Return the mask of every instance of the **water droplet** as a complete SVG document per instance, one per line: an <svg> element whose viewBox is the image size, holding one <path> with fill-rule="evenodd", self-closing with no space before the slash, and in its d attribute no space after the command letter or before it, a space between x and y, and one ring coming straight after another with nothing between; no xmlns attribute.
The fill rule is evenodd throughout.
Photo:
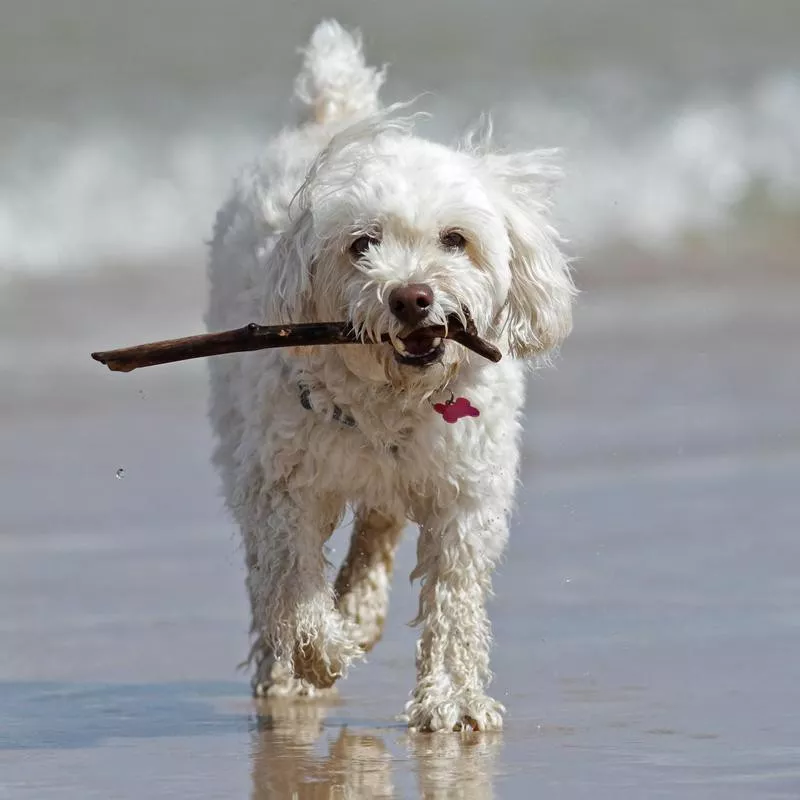
<svg viewBox="0 0 800 800"><path fill-rule="evenodd" d="M125 472L124 468L121 467L117 469L115 473L115 477L119 480L120 480L125 476Z"/></svg>
<svg viewBox="0 0 800 800"><path fill-rule="evenodd" d="M565 579L564 577L564 583L571 583L571 579L572 580L570 577L566 577Z"/></svg>

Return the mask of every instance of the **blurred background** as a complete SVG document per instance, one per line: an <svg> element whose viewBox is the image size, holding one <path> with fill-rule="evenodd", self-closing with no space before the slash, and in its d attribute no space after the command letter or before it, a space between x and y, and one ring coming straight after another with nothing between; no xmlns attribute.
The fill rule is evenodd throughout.
<svg viewBox="0 0 800 800"><path fill-rule="evenodd" d="M336 796L527 797L536 789L562 797L795 797L800 789L799 661L800 399L800 3L788 0L437 2L210 0L4 0L0 13L0 797ZM389 65L385 101L415 98L432 115L420 133L450 142L484 110L492 113L499 143L508 147L562 147L566 174L556 208L581 287L575 330L556 366L532 378L520 501L492 612L496 635L494 693L510 707L503 736L420 742L393 721L413 683L414 595L404 580L413 563L413 536L406 537L386 640L344 686L335 708L253 709L236 664L246 655L247 624L240 551L208 463L204 365L198 362L115 376L89 361L89 351L201 331L205 296L205 240L232 178L292 116L291 90L301 47L321 17L362 29L368 60Z"/></svg>
<svg viewBox="0 0 800 800"><path fill-rule="evenodd" d="M61 273L127 259L140 263L187 252L196 258L217 204L232 175L287 118L291 83L298 66L297 51L320 16L331 15L363 28L370 58L391 65L385 97L396 100L431 92L422 104L435 113L432 132L445 140L454 136L482 110L492 110L506 145L558 145L566 149L570 177L560 207L569 234L585 248L627 239L649 248L741 223L755 213L767 217L795 210L800 188L800 86L796 73L800 8L790 0L706 0L697 4L614 0L508 3L413 0L400 4L346 0L330 4L192 0L130 3L75 0L68 2L5 2L0 43L0 76L4 110L0 132L4 168L0 188L0 263L4 272Z"/></svg>

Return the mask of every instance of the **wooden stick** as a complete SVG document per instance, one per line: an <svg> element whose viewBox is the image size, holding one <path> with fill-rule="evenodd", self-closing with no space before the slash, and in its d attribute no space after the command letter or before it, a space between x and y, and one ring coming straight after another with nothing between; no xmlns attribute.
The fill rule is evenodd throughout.
<svg viewBox="0 0 800 800"><path fill-rule="evenodd" d="M137 368L223 354L272 348L338 344L361 344L349 323L311 323L271 326L264 326L252 323L238 329L149 343L131 347L91 353L92 358L114 371L129 372ZM502 358L499 348L477 336L470 320L466 330L457 318L451 317L447 326L432 326L429 331L432 337L449 338L495 363ZM384 335L381 341L389 341L388 335Z"/></svg>

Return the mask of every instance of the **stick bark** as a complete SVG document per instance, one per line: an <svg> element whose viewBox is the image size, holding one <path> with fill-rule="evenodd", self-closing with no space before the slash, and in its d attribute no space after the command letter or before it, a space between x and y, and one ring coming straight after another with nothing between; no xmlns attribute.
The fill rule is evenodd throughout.
<svg viewBox="0 0 800 800"><path fill-rule="evenodd" d="M92 358L114 371L129 372L137 368L217 355L281 347L354 344L363 343L355 334L349 323L310 323L268 326L251 323L241 328L220 332L143 344L131 347L91 353ZM502 356L498 348L476 335L470 319L466 330L456 318L451 318L446 326L435 326L430 329L431 335L451 339L493 362L499 361ZM388 341L390 337L384 336L381 341Z"/></svg>

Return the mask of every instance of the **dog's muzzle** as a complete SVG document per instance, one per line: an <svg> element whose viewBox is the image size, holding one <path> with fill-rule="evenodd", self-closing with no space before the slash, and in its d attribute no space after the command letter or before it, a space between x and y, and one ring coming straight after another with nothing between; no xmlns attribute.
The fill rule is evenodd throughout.
<svg viewBox="0 0 800 800"><path fill-rule="evenodd" d="M444 352L444 343L441 337L434 336L423 323L427 319L434 300L434 293L429 285L422 283L412 283L394 289L389 295L388 304L393 315L401 322L414 329L409 333L393 341L396 360L402 364L419 367L425 367L440 360Z"/></svg>
<svg viewBox="0 0 800 800"><path fill-rule="evenodd" d="M418 367L424 367L440 361L444 353L445 344L442 338L431 333L430 328L420 327L408 334L393 341L395 359L401 364Z"/></svg>

